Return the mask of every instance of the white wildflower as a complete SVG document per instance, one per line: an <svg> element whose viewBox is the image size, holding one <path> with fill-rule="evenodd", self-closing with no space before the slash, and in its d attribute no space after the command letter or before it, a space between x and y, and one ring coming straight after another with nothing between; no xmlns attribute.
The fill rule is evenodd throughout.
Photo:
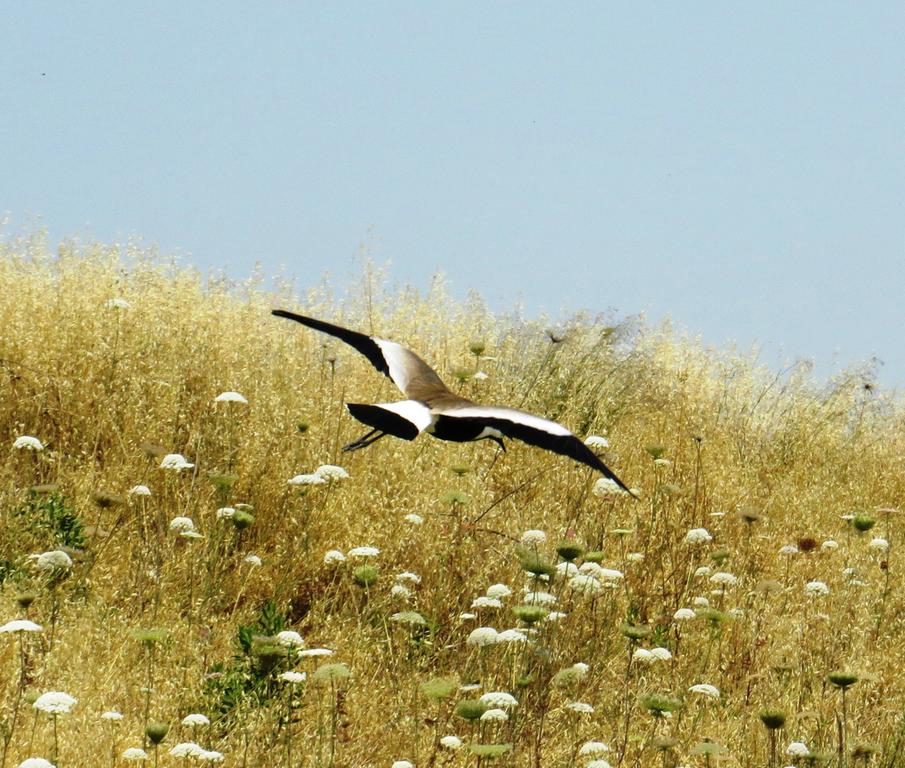
<svg viewBox="0 0 905 768"><path fill-rule="evenodd" d="M335 565L343 562L346 560L346 556L341 551L333 549L326 552L324 556L324 564L329 565Z"/></svg>
<svg viewBox="0 0 905 768"><path fill-rule="evenodd" d="M210 725L210 721L208 717L201 713L192 713L185 716L182 720L182 725L189 727L205 726Z"/></svg>
<svg viewBox="0 0 905 768"><path fill-rule="evenodd" d="M804 742L794 741L787 746L785 752L786 754L793 757L806 757L810 755L810 751Z"/></svg>
<svg viewBox="0 0 905 768"><path fill-rule="evenodd" d="M138 761L148 760L148 755L145 750L139 747L130 747L123 751L121 756L123 760Z"/></svg>
<svg viewBox="0 0 905 768"><path fill-rule="evenodd" d="M497 638L497 643L503 643L507 642L511 643L526 642L527 638L524 630L520 628L511 628L498 633Z"/></svg>
<svg viewBox="0 0 905 768"><path fill-rule="evenodd" d="M717 572L710 576L709 582L722 587L728 587L735 586L738 582L738 578L733 574L726 572Z"/></svg>
<svg viewBox="0 0 905 768"><path fill-rule="evenodd" d="M478 617L475 613L469 612L460 613L459 618L462 621L467 621L474 620Z"/></svg>
<svg viewBox="0 0 905 768"><path fill-rule="evenodd" d="M533 605L548 606L554 605L557 601L557 597L550 593L542 591L533 591L529 589L526 589L523 599L524 603Z"/></svg>
<svg viewBox="0 0 905 768"><path fill-rule="evenodd" d="M618 582L624 580L624 574L618 570L606 568L601 568L598 574L599 578L605 581L612 582Z"/></svg>
<svg viewBox="0 0 905 768"><path fill-rule="evenodd" d="M470 606L472 610L487 609L497 609L502 607L502 602L498 599L485 596L479 596L473 600Z"/></svg>
<svg viewBox="0 0 905 768"><path fill-rule="evenodd" d="M120 297L115 297L108 299L105 303L106 308L118 309L127 309L131 306L128 301Z"/></svg>
<svg viewBox="0 0 905 768"><path fill-rule="evenodd" d="M657 660L649 650L642 648L636 648L632 655L632 659L633 661L645 664L651 664Z"/></svg>
<svg viewBox="0 0 905 768"><path fill-rule="evenodd" d="M694 545L708 543L713 539L712 535L704 528L693 528L687 532L684 538L685 543Z"/></svg>
<svg viewBox="0 0 905 768"><path fill-rule="evenodd" d="M224 760L224 756L221 752L213 750L206 750L202 749L202 752L197 756L199 760L213 762L221 762Z"/></svg>
<svg viewBox="0 0 905 768"><path fill-rule="evenodd" d="M17 768L55 768L54 764L44 758L36 757L30 757L20 763Z"/></svg>
<svg viewBox="0 0 905 768"><path fill-rule="evenodd" d="M596 741L586 741L580 748L578 752L579 756L594 756L611 751L608 745L602 742Z"/></svg>
<svg viewBox="0 0 905 768"><path fill-rule="evenodd" d="M375 557L380 554L380 549L372 546L357 546L348 551L347 556L353 558L362 558Z"/></svg>
<svg viewBox="0 0 905 768"><path fill-rule="evenodd" d="M794 555L799 553L800 551L796 544L786 544L779 549L779 555Z"/></svg>
<svg viewBox="0 0 905 768"><path fill-rule="evenodd" d="M51 714L65 714L69 713L78 700L64 692L58 691L50 691L39 696L32 706L36 709Z"/></svg>
<svg viewBox="0 0 905 768"><path fill-rule="evenodd" d="M172 531L179 533L183 533L196 530L193 520L189 517L183 516L177 516L170 521L169 528Z"/></svg>
<svg viewBox="0 0 905 768"><path fill-rule="evenodd" d="M562 612L554 611L550 611L545 617L544 621L549 622L557 622L569 614L567 614Z"/></svg>
<svg viewBox="0 0 905 768"><path fill-rule="evenodd" d="M644 554L640 552L631 552L626 555L626 561L632 563L636 563L640 562L644 560Z"/></svg>
<svg viewBox="0 0 905 768"><path fill-rule="evenodd" d="M589 574L579 573L568 580L568 585L573 590L585 594L594 594L601 591L603 587L600 581L595 577Z"/></svg>
<svg viewBox="0 0 905 768"><path fill-rule="evenodd" d="M420 576L412 572L406 571L396 574L396 581L407 581L417 585L421 583L422 580Z"/></svg>
<svg viewBox="0 0 905 768"><path fill-rule="evenodd" d="M613 479L604 477L597 480L594 485L592 491L596 496L601 497L624 494L625 492Z"/></svg>
<svg viewBox="0 0 905 768"><path fill-rule="evenodd" d="M24 619L18 619L9 621L0 627L0 634L5 633L34 632L38 632L42 631L42 627L34 622Z"/></svg>
<svg viewBox="0 0 905 768"><path fill-rule="evenodd" d="M40 571L47 573L62 571L70 569L73 565L72 560L68 554L61 550L53 550L30 556L35 562L36 568Z"/></svg>
<svg viewBox="0 0 905 768"><path fill-rule="evenodd" d="M13 444L13 448L19 450L42 451L45 447L38 438L27 435L17 437Z"/></svg>
<svg viewBox="0 0 905 768"><path fill-rule="evenodd" d="M889 548L889 542L885 538L879 537L875 537L869 542L868 547L871 549L883 552L887 551Z"/></svg>
<svg viewBox="0 0 905 768"><path fill-rule="evenodd" d="M316 469L314 474L328 481L346 479L350 477L349 473L343 468L336 465L325 464L320 466Z"/></svg>
<svg viewBox="0 0 905 768"><path fill-rule="evenodd" d="M584 677L588 672L590 668L588 664L583 662L576 662L571 667L580 677Z"/></svg>
<svg viewBox="0 0 905 768"><path fill-rule="evenodd" d="M234 391L225 391L214 398L214 403L219 403L223 402L244 404L248 403L247 399L239 393Z"/></svg>
<svg viewBox="0 0 905 768"><path fill-rule="evenodd" d="M494 707L509 710L514 708L518 705L518 701L510 693L499 691L492 691L482 695L479 700L484 704L490 707Z"/></svg>
<svg viewBox="0 0 905 768"><path fill-rule="evenodd" d="M467 645L476 646L481 647L491 645L497 642L498 638L498 633L496 629L492 627L479 627L471 631L466 641Z"/></svg>
<svg viewBox="0 0 905 768"><path fill-rule="evenodd" d="M817 580L809 581L805 586L805 591L807 595L814 597L824 596L829 594L829 589L825 582Z"/></svg>
<svg viewBox="0 0 905 768"><path fill-rule="evenodd" d="M824 541L821 545L821 550L826 551L835 550L839 548L839 544L835 540L829 539Z"/></svg>
<svg viewBox="0 0 905 768"><path fill-rule="evenodd" d="M402 584L396 583L390 588L390 594L393 598L406 600L411 597L412 593L408 587Z"/></svg>
<svg viewBox="0 0 905 768"><path fill-rule="evenodd" d="M696 596L692 601L695 606L699 608L704 608L709 607L710 603L709 599L703 596Z"/></svg>
<svg viewBox="0 0 905 768"><path fill-rule="evenodd" d="M222 507L217 510L216 515L217 519L230 519L234 517L236 513L236 509L234 507L230 507Z"/></svg>
<svg viewBox="0 0 905 768"><path fill-rule="evenodd" d="M276 636L276 642L280 645L289 648L303 648L305 644L303 639L298 632L290 630L286 630L279 632Z"/></svg>
<svg viewBox="0 0 905 768"><path fill-rule="evenodd" d="M298 474L287 481L288 484L293 485L322 485L327 483L326 479L316 474Z"/></svg>
<svg viewBox="0 0 905 768"><path fill-rule="evenodd" d="M673 619L677 621L686 621L691 620L696 618L696 613L692 609L683 607L678 609L673 615Z"/></svg>
<svg viewBox="0 0 905 768"><path fill-rule="evenodd" d="M190 539L200 539L205 537L199 532L194 530L186 530L188 531L183 531L178 534L181 538Z"/></svg>
<svg viewBox="0 0 905 768"><path fill-rule="evenodd" d="M598 435L589 435L584 441L585 445L591 448L600 448L604 449L609 447L609 442L606 437Z"/></svg>
<svg viewBox="0 0 905 768"><path fill-rule="evenodd" d="M485 371L479 370L471 377L477 381L481 381L486 380L489 376Z"/></svg>
<svg viewBox="0 0 905 768"><path fill-rule="evenodd" d="M510 596L512 593L510 588L506 585L501 583L497 583L488 587L485 594L491 598L501 599Z"/></svg>
<svg viewBox="0 0 905 768"><path fill-rule="evenodd" d="M556 569L557 573L562 576L568 578L579 573L579 568L573 562L564 561L557 564Z"/></svg>
<svg viewBox="0 0 905 768"><path fill-rule="evenodd" d="M590 714L594 712L593 706L585 702L577 701L566 703L565 708L579 714Z"/></svg>
<svg viewBox="0 0 905 768"><path fill-rule="evenodd" d="M139 484L134 486L128 490L127 494L134 496L151 496L151 492L148 486Z"/></svg>
<svg viewBox="0 0 905 768"><path fill-rule="evenodd" d="M174 453L164 456L160 464L160 468L165 469L170 469L178 471L195 467L194 463L189 463L182 454Z"/></svg>
<svg viewBox="0 0 905 768"><path fill-rule="evenodd" d="M420 525L424 523L424 518L416 513L409 513L404 516L404 520L414 525Z"/></svg>
<svg viewBox="0 0 905 768"><path fill-rule="evenodd" d="M536 529L530 529L523 532L521 539L521 543L527 545L536 545L545 543L547 539L547 535L544 531Z"/></svg>
<svg viewBox="0 0 905 768"><path fill-rule="evenodd" d="M169 754L174 757L180 758L191 757L199 758L205 750L197 744L193 742L182 742L174 746L169 750Z"/></svg>
<svg viewBox="0 0 905 768"><path fill-rule="evenodd" d="M610 763L604 759L595 759L590 761L586 764L585 768L612 768ZM670 713L663 713L666 714L672 714Z"/></svg>
<svg viewBox="0 0 905 768"><path fill-rule="evenodd" d="M123 720L124 716L119 711L106 711L101 714L99 718L110 721L119 721Z"/></svg>
<svg viewBox="0 0 905 768"><path fill-rule="evenodd" d="M311 649L306 649L298 651L297 656L301 658L304 657L322 657L331 655L334 653L332 650L324 648L313 648Z"/></svg>
<svg viewBox="0 0 905 768"><path fill-rule="evenodd" d="M393 762L391 768L414 768L414 764L407 760L398 760Z"/></svg>
<svg viewBox="0 0 905 768"><path fill-rule="evenodd" d="M695 570L694 575L696 577L701 577L710 576L712 573L712 569L708 566L700 566Z"/></svg>
<svg viewBox="0 0 905 768"><path fill-rule="evenodd" d="M262 559L258 555L252 554L247 554L242 561L254 567L260 567L262 564Z"/></svg>
<svg viewBox="0 0 905 768"><path fill-rule="evenodd" d="M484 711L480 717L480 721L507 721L509 717L506 711L500 708L491 708Z"/></svg>
<svg viewBox="0 0 905 768"><path fill-rule="evenodd" d="M693 685L688 689L690 693L700 694L706 697L714 699L720 699L720 694L719 689L711 684L701 683Z"/></svg>
<svg viewBox="0 0 905 768"><path fill-rule="evenodd" d="M672 655L670 651L666 648L662 647L655 647L650 650L652 656L659 661L668 661L672 659Z"/></svg>
<svg viewBox="0 0 905 768"><path fill-rule="evenodd" d="M461 739L454 735L446 735L440 739L440 745L448 749L458 749L462 747L463 743Z"/></svg>
<svg viewBox="0 0 905 768"><path fill-rule="evenodd" d="M291 671L285 671L279 675L279 679L287 683L297 684L305 681L307 677L307 674L303 672Z"/></svg>

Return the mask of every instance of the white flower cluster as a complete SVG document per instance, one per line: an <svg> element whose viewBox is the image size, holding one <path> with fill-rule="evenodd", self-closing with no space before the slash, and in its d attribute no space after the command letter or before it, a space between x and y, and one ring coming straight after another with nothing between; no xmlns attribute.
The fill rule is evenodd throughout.
<svg viewBox="0 0 905 768"><path fill-rule="evenodd" d="M291 485L322 485L332 481L346 479L350 477L347 471L341 467L334 465L321 465L313 473L305 474L298 474L286 482Z"/></svg>

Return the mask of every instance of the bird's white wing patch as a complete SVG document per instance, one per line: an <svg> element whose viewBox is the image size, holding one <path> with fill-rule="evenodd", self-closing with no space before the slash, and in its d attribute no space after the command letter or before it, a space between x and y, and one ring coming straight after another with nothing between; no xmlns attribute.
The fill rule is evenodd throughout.
<svg viewBox="0 0 905 768"><path fill-rule="evenodd" d="M555 436L568 436L572 434L569 430L558 423L523 411L503 407L481 406L477 405L451 409L443 411L443 415L452 418L499 419L542 431Z"/></svg>
<svg viewBox="0 0 905 768"><path fill-rule="evenodd" d="M400 416L414 425L422 432L433 424L434 418L430 409L424 404L415 400L406 400L390 403L384 403L376 404L376 406L385 410L390 411Z"/></svg>
<svg viewBox="0 0 905 768"><path fill-rule="evenodd" d="M407 349L399 344L388 340L373 337L373 341L377 344L388 366L390 378L402 392L406 392L412 376L416 372L417 364L413 362L412 357L419 361L416 356Z"/></svg>

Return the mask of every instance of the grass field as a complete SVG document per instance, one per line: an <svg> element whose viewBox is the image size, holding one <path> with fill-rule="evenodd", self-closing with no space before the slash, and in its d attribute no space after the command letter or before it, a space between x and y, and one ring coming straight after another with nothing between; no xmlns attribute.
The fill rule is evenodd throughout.
<svg viewBox="0 0 905 768"><path fill-rule="evenodd" d="M4 768L40 756L60 767L126 765L144 749L149 764L172 766L220 761L232 766L516 766L905 765L905 588L902 563L905 436L903 404L873 389L866 370L815 383L803 365L777 375L744 355L719 351L639 321L581 316L559 327L491 313L478 297L456 302L438 282L427 295L390 287L371 269L347 295L323 285L303 294L211 280L135 248L62 246L56 254L38 237L0 249L0 717ZM338 342L268 314L278 305L400 341L422 354L456 391L483 402L514 405L560 421L581 437L606 436L600 455L640 496L640 502L596 485L593 472L561 457L513 441L505 454L492 445L387 439L352 455L338 448L366 430L345 413L344 401L382 402L402 396L359 355ZM215 401L231 390L247 401Z"/></svg>

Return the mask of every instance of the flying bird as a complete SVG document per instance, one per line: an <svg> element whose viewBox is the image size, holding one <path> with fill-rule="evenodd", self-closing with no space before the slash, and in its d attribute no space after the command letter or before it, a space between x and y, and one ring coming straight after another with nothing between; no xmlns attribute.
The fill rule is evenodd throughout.
<svg viewBox="0 0 905 768"><path fill-rule="evenodd" d="M340 339L365 356L377 370L391 379L407 399L395 402L374 404L347 403L351 416L373 429L360 438L344 446L343 451L354 451L368 446L389 434L410 441L424 431L441 440L462 442L490 439L506 451L502 437L513 438L573 459L599 471L627 493L634 494L600 459L587 445L559 423L513 408L481 405L451 392L432 368L413 352L395 342L367 335L319 320L276 308L272 315L292 320Z"/></svg>

